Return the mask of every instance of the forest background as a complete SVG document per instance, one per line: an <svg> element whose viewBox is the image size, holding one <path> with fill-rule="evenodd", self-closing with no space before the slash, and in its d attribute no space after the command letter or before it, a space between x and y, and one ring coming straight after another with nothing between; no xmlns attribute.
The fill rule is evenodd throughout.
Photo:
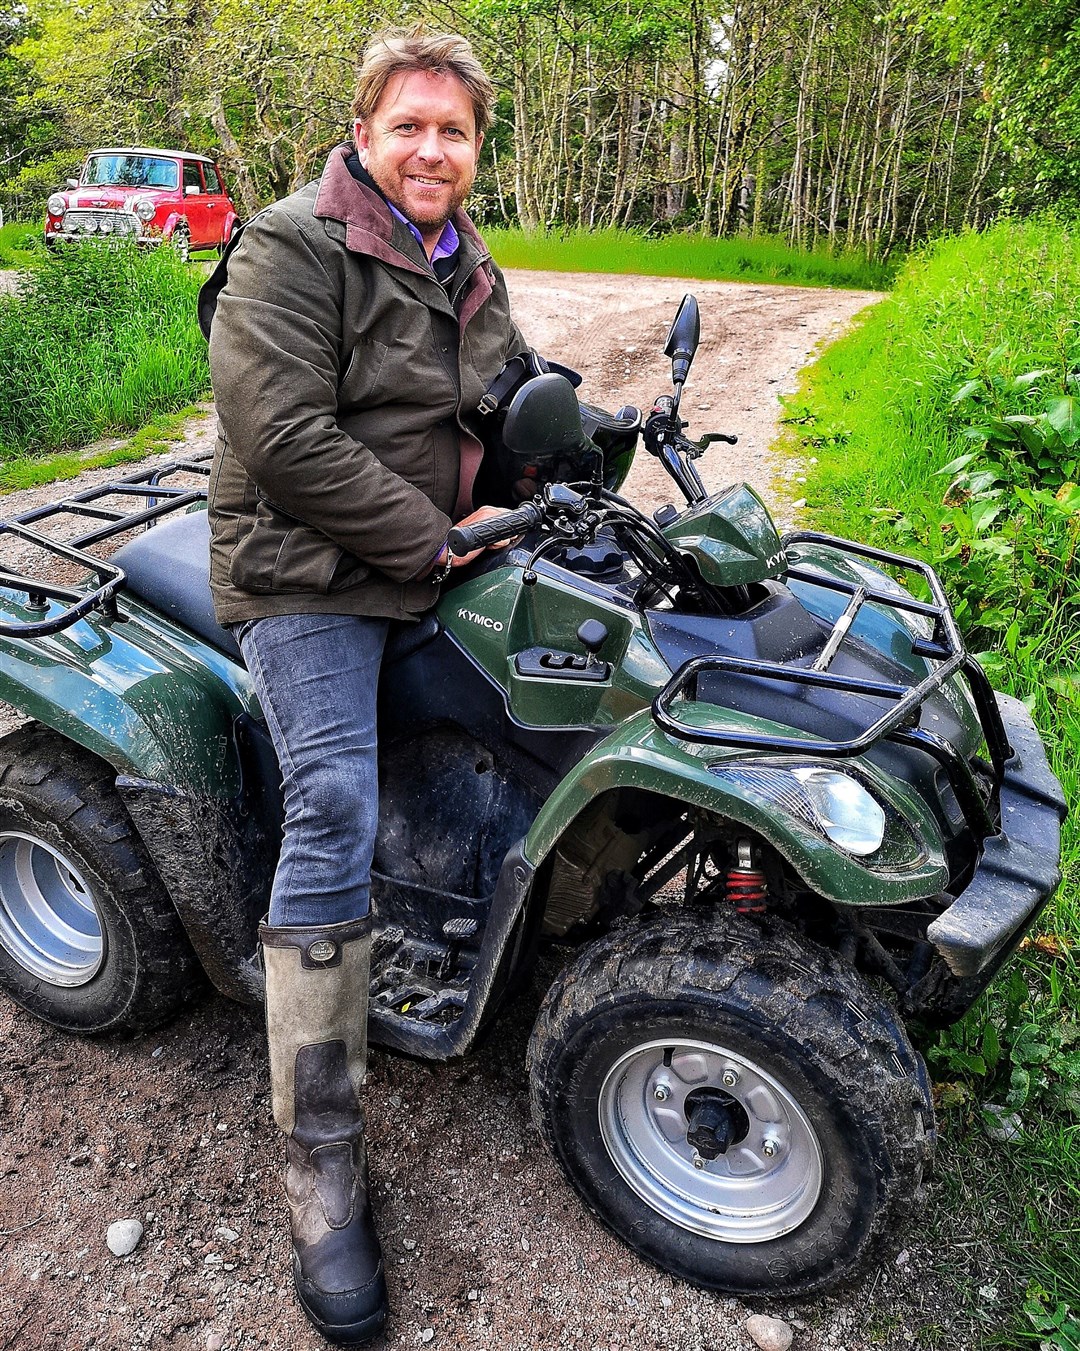
<svg viewBox="0 0 1080 1351"><path fill-rule="evenodd" d="M473 208L482 224L572 228L639 227L652 232L691 228L706 234L780 234L800 248L855 247L881 257L925 239L1047 205L1071 213L1080 202L1074 131L1080 116L1080 55L1071 0L901 0L897 7L849 0L423 0L393 11L394 22L424 21L469 35L499 85L498 120L486 144ZM347 128L356 54L387 12L363 0L11 0L0 12L0 202L9 216L37 219L44 198L78 167L87 148L100 142L158 144L213 152L220 159L244 216L311 179Z"/></svg>

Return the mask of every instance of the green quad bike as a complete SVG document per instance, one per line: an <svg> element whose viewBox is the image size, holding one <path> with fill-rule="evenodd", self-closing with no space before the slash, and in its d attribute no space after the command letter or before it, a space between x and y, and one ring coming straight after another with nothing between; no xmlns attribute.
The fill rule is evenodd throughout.
<svg viewBox="0 0 1080 1351"><path fill-rule="evenodd" d="M1034 921L1057 883L1062 795L1024 705L995 693L966 651L937 576L922 563L809 531L779 537L760 499L744 485L708 496L693 463L707 443L687 440L678 404L698 338L697 304L687 296L668 337L675 393L613 417L579 402L563 374L535 374L492 411L505 483L533 477L537 493L512 518L521 537L457 573L433 612L395 634L384 661L381 695L381 812L374 867L375 931L369 1030L385 1048L440 1061L469 1052L547 943L571 950L544 1000L527 1050L534 1120L586 1206L631 1247L674 1275L722 1292L802 1295L848 1280L887 1250L916 1206L936 1134L927 1074L903 1024L948 1024L967 1009ZM230 999L259 1001L262 981L255 946L281 832L280 775L237 645L214 621L207 583L206 462L180 462L70 496L2 523L6 544L52 562L0 573L0 696L33 720L0 742L0 984L22 1008L67 1031L145 1029L178 1008L203 972ZM686 501L645 517L616 493L638 437L664 463ZM456 553L508 536L505 520L455 532ZM107 561L95 546L127 536Z"/></svg>

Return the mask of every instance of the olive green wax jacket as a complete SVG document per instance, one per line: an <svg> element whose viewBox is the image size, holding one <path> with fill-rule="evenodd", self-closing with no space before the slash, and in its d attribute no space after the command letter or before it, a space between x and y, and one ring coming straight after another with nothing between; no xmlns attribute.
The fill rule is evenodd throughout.
<svg viewBox="0 0 1080 1351"><path fill-rule="evenodd" d="M472 510L471 489L482 451L474 432L477 404L502 365L527 346L511 320L505 283L474 226L462 210L453 219L460 239L459 264L448 295L414 237L376 192L354 179L345 163L350 146L333 150L321 179L262 211L245 226L200 295L200 321L207 336L219 431L210 484L211 584L218 621L224 624L287 613L348 613L406 620L433 605L439 589L428 573L452 523Z"/></svg>

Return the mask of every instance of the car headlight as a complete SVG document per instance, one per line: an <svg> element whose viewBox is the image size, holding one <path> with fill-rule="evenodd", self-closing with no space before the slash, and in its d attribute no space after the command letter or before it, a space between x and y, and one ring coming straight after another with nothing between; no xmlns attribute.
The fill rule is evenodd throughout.
<svg viewBox="0 0 1080 1351"><path fill-rule="evenodd" d="M800 817L817 828L837 846L855 857L867 857L881 848L886 828L886 812L869 791L852 775L830 767L817 765L770 766L770 765L714 765L711 771L719 777L729 779L774 802L792 815Z"/></svg>
<svg viewBox="0 0 1080 1351"><path fill-rule="evenodd" d="M49 196L47 200L47 210L50 215L55 216L63 216L67 206L66 198L61 193L56 193Z"/></svg>
<svg viewBox="0 0 1080 1351"><path fill-rule="evenodd" d="M133 207L134 212L139 219L145 223L152 220L156 211L155 203L151 199L143 198L139 198L134 202Z"/></svg>
<svg viewBox="0 0 1080 1351"><path fill-rule="evenodd" d="M102 233L111 233L113 230L113 221L108 217L103 217L99 224L99 228Z"/></svg>

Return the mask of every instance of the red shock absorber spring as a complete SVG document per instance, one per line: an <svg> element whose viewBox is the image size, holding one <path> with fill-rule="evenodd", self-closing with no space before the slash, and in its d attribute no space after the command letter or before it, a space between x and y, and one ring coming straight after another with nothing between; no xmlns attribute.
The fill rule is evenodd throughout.
<svg viewBox="0 0 1080 1351"><path fill-rule="evenodd" d="M728 901L733 904L737 912L741 914L761 913L765 911L768 898L766 874L761 870L753 868L731 868L726 875L726 896Z"/></svg>

